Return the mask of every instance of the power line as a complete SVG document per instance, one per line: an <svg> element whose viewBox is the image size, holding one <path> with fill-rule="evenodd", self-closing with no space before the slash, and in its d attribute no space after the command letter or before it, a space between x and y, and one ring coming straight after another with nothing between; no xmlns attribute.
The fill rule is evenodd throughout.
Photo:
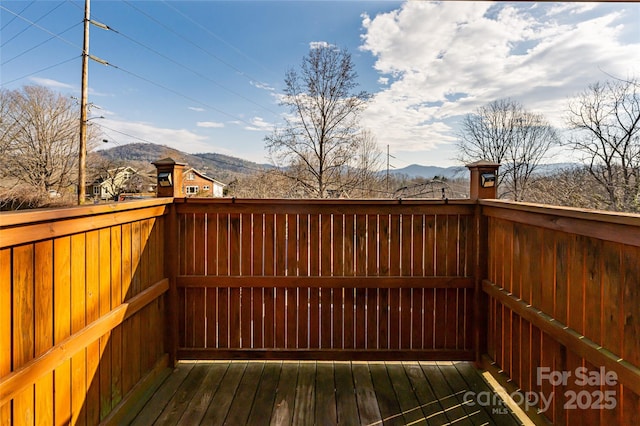
<svg viewBox="0 0 640 426"><path fill-rule="evenodd" d="M33 0L19 12L18 13L18 14L13 16L13 18L8 21L4 26L0 28L0 30L5 30L16 18L17 20L17 16L22 14L24 12L37 1Z"/></svg>
<svg viewBox="0 0 640 426"><path fill-rule="evenodd" d="M14 60L39 47L45 44L56 37L52 36L46 40L30 48L11 58L1 63L0 65L5 65ZM79 22L77 23L72 25L72 26L57 34L57 36L59 36L82 24L83 23Z"/></svg>
<svg viewBox="0 0 640 426"><path fill-rule="evenodd" d="M2 47L19 36L27 30L32 26L43 19L61 6L62 6L63 2L61 2L55 7L39 18L28 26L24 28L13 36L7 40L4 41L0 46L1 47ZM26 21L28 21L20 16L21 12L20 12L20 14L16 15L17 16ZM15 19L15 15L14 18Z"/></svg>
<svg viewBox="0 0 640 426"><path fill-rule="evenodd" d="M170 62L212 83L226 91L247 101L279 117L279 113L278 113L227 87L194 69L164 54L153 48L146 45L123 33L111 27L106 27L110 30L130 41L148 50Z"/></svg>
<svg viewBox="0 0 640 426"><path fill-rule="evenodd" d="M0 4L0 9L4 10L35 27L49 34L71 46L82 52L82 47L79 46L63 38L49 30L17 14L4 6Z"/></svg>
<svg viewBox="0 0 640 426"><path fill-rule="evenodd" d="M242 56L251 61L255 64L259 66L264 70L270 73L273 73L273 71L265 67L264 65L245 53L241 50L221 37L211 31L211 30L184 13L174 6L168 3L164 0L161 0L165 5L170 8L210 35L223 43L235 51Z"/></svg>
<svg viewBox="0 0 640 426"><path fill-rule="evenodd" d="M145 16L163 28L210 56L238 73L246 78L250 81L259 81L258 79L254 78L248 74L204 48L199 44L178 33L174 30L147 13L133 5L130 1L124 0L124 3Z"/></svg>
<svg viewBox="0 0 640 426"><path fill-rule="evenodd" d="M75 56L71 58L61 62L54 65L49 66L39 70L22 76L9 81L3 82L2 81L2 86L6 86L14 82L28 77L53 68L67 63L78 58L79 56Z"/></svg>

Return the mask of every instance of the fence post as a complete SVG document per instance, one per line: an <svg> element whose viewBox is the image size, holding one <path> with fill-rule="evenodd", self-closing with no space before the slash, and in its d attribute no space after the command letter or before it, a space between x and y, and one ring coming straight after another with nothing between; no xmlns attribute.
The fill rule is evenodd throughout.
<svg viewBox="0 0 640 426"><path fill-rule="evenodd" d="M487 277L488 263L488 219L482 215L482 207L477 200L497 198L497 171L500 165L486 160L482 160L467 165L470 171L470 200L476 200L473 231L474 251L474 265L473 269L474 281L473 312L474 334L474 348L476 365L481 366L482 356L486 352L487 342L488 316L487 318L488 302L487 298L482 291L482 280Z"/></svg>
<svg viewBox="0 0 640 426"><path fill-rule="evenodd" d="M171 158L165 158L151 163L157 168L157 197L184 197L183 180L184 163L179 163Z"/></svg>
<svg viewBox="0 0 640 426"><path fill-rule="evenodd" d="M169 290L165 300L166 320L164 338L165 336L165 349L168 353L170 366L174 367L177 361L178 335L178 294L176 281L179 265L179 250L176 246L179 237L177 212L175 202L168 206L168 214L164 216L164 222L165 230L163 247L165 256L164 267L164 276L169 279ZM183 197L182 189L183 185L183 173L185 164L178 163L169 157L152 163L157 169L157 197Z"/></svg>

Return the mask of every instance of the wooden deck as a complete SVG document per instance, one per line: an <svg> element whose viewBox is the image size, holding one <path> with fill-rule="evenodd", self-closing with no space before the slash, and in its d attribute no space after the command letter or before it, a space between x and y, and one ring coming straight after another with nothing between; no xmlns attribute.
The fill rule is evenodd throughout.
<svg viewBox="0 0 640 426"><path fill-rule="evenodd" d="M502 401L488 408L464 403L470 399L465 393L471 391L478 393L491 391L479 372L468 362L368 362L262 361L195 361L179 363L177 367L163 382L133 420L132 425L263 425L332 425L336 424L359 425L405 425L422 424L445 425L516 425L522 423Z"/></svg>

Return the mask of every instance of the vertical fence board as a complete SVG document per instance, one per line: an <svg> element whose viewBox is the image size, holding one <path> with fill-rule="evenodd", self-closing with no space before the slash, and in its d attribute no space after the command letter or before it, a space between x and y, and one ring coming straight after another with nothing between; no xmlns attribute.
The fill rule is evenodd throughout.
<svg viewBox="0 0 640 426"><path fill-rule="evenodd" d="M99 296L100 292L99 281L99 235L98 231L91 231L86 233L86 312L86 323L90 324L100 318L100 311ZM87 391L85 403L87 415L87 424L98 424L100 417L100 387L98 370L100 361L100 351L99 342L95 341L87 345L86 354L86 369Z"/></svg>
<svg viewBox="0 0 640 426"><path fill-rule="evenodd" d="M121 304L123 299L122 282L122 268L123 264L122 251L122 228L119 226L115 226L110 229L111 239L111 281L110 285L111 295L111 305L112 309L117 308ZM111 337L111 401L113 407L121 401L123 395L122 390L122 324L112 330Z"/></svg>
<svg viewBox="0 0 640 426"><path fill-rule="evenodd" d="M107 228L99 230L99 316L101 317L109 313L111 309L111 271L112 267L111 250L111 230ZM111 411L112 407L111 400L111 388L112 384L111 379L112 373L111 336L112 332L108 332L99 339L100 355L99 376L100 388L100 420L104 419Z"/></svg>
<svg viewBox="0 0 640 426"><path fill-rule="evenodd" d="M38 357L48 350L53 344L53 244L51 240L39 242L35 246L35 356ZM54 411L53 400L53 373L51 372L38 379L35 385L35 418L36 424L52 424Z"/></svg>
<svg viewBox="0 0 640 426"><path fill-rule="evenodd" d="M71 237L71 332L75 333L81 330L86 324L85 320L86 310L85 302L86 292L86 285L85 234L78 234ZM71 398L72 404L72 420L74 424L86 424L86 408L85 404L86 390L86 350L83 349L71 358L72 390Z"/></svg>
<svg viewBox="0 0 640 426"><path fill-rule="evenodd" d="M13 368L17 369L25 364L33 358L35 349L34 286L34 247L31 243L13 248L13 314ZM35 421L34 404L34 385L29 385L13 399L13 423L18 424L31 424Z"/></svg>
<svg viewBox="0 0 640 426"><path fill-rule="evenodd" d="M12 360L12 351L5 348L11 348L12 333L11 324L11 319L13 315L12 302L12 248L0 249L0 347L6 349L0 350L0 378L11 372ZM9 424L11 421L11 401L0 406L0 424Z"/></svg>

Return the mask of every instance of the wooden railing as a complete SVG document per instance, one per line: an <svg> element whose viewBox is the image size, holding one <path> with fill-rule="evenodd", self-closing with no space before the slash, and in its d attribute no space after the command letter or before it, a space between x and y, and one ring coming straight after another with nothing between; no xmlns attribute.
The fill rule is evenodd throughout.
<svg viewBox="0 0 640 426"><path fill-rule="evenodd" d="M453 203L380 201L202 200L177 200L179 238L177 242L178 330L179 358L201 358L258 357L336 359L473 359L472 309L474 293L472 239L474 204L467 201Z"/></svg>
<svg viewBox="0 0 640 426"><path fill-rule="evenodd" d="M142 384L169 363L164 342L165 301L162 296L169 287L164 271L164 216L168 201L158 199L107 206L97 206L3 214L0 223L0 424L57 424L96 424L112 415L112 411L135 397Z"/></svg>
<svg viewBox="0 0 640 426"><path fill-rule="evenodd" d="M556 424L640 424L640 217L629 215L600 213L489 200L471 201L202 200L168 199L1 215L0 221L0 424L74 424L119 423L130 405L139 402L177 358L261 358L474 360L485 351L485 365L513 391L552 399L543 415ZM579 383L579 374L605 379L602 383ZM593 409L596 402L607 408Z"/></svg>
<svg viewBox="0 0 640 426"><path fill-rule="evenodd" d="M555 424L594 424L623 425L640 424L640 217L632 215L599 213L551 207L481 200L483 213L488 219L488 275L483 284L484 291L489 295L488 342L489 363L494 363L520 392L535 397L551 398L551 403L543 414Z"/></svg>

